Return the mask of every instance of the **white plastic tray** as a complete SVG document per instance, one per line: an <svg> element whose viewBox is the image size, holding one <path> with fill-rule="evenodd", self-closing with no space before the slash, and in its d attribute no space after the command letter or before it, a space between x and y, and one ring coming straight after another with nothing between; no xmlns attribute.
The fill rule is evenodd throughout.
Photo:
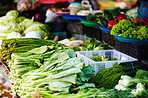
<svg viewBox="0 0 148 98"><path fill-rule="evenodd" d="M77 57L81 57L83 58L86 65L90 65L89 64L95 68L95 76L96 74L96 73L102 70L112 67L116 64L119 64L123 62L128 62L137 61L137 59L127 55L116 50L101 50L97 51L78 51L76 52L77 56ZM98 56L98 55L106 57L109 57L110 59L117 58L117 60L115 61L103 61L97 62L90 59L90 57L94 57Z"/></svg>

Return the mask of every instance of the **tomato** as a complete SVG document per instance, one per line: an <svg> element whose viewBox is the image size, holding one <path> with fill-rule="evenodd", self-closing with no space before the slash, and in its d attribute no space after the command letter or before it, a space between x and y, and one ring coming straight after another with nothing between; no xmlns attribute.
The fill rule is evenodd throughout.
<svg viewBox="0 0 148 98"><path fill-rule="evenodd" d="M126 15L124 14L120 14L117 18L118 21L124 19L128 19Z"/></svg>
<svg viewBox="0 0 148 98"><path fill-rule="evenodd" d="M111 20L110 22L109 20L108 27L108 28L112 28L113 26L113 25L117 24L117 22L113 20Z"/></svg>

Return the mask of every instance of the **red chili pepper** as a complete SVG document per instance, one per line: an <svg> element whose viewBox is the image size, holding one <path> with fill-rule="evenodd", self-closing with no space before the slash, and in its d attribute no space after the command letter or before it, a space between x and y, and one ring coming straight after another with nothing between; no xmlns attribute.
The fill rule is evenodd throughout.
<svg viewBox="0 0 148 98"><path fill-rule="evenodd" d="M124 14L120 14L117 18L118 21L124 19L128 19L126 15Z"/></svg>
<svg viewBox="0 0 148 98"><path fill-rule="evenodd" d="M113 20L111 20L110 22L109 20L108 27L108 28L112 28L113 26L113 25L117 24L117 22Z"/></svg>

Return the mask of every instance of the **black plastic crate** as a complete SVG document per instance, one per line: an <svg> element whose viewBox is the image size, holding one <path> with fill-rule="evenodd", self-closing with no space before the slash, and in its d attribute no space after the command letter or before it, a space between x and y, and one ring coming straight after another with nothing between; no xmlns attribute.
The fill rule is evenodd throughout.
<svg viewBox="0 0 148 98"><path fill-rule="evenodd" d="M135 44L131 43L121 42L116 39L114 39L115 46L114 47L119 51L129 55L138 59L139 60L148 59L148 44Z"/></svg>
<svg viewBox="0 0 148 98"><path fill-rule="evenodd" d="M95 38L100 41L102 41L101 31L100 28L96 27L92 27L83 25L83 33L87 35L86 36L90 37L91 38Z"/></svg>
<svg viewBox="0 0 148 98"><path fill-rule="evenodd" d="M47 25L51 28L50 32L62 32L66 31L67 27L67 23L65 22L49 22L44 24Z"/></svg>
<svg viewBox="0 0 148 98"><path fill-rule="evenodd" d="M146 71L147 70L148 72L148 59L146 60L142 60L141 63L142 67L144 67Z"/></svg>
<svg viewBox="0 0 148 98"><path fill-rule="evenodd" d="M43 23L46 25L50 27L51 28L50 32L66 32L67 30L67 21L63 19L63 18L59 16L60 17L56 17L58 18L53 22L49 22Z"/></svg>
<svg viewBox="0 0 148 98"><path fill-rule="evenodd" d="M114 36L108 33L106 33L103 31L101 31L102 38L102 42L103 41L108 44L112 46L115 46L114 41Z"/></svg>
<svg viewBox="0 0 148 98"><path fill-rule="evenodd" d="M80 20L67 20L67 28L68 32L76 34L83 34L83 28L82 24Z"/></svg>

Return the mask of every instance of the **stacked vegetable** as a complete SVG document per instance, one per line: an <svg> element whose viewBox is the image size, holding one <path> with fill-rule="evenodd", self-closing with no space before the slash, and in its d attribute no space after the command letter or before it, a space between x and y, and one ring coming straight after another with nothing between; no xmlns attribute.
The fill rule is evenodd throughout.
<svg viewBox="0 0 148 98"><path fill-rule="evenodd" d="M82 44L83 48L82 46L84 52L85 49L85 51L88 50L95 50L93 51L98 50L103 50L110 49L110 47L106 44L100 43L102 42L96 42L98 41L94 38L90 39L86 40L88 41L84 41L86 42Z"/></svg>
<svg viewBox="0 0 148 98"><path fill-rule="evenodd" d="M5 16L1 17L0 18L0 26L1 30L0 31L0 39L6 39L7 37L10 38L16 38L24 36L28 33L32 32L30 31L35 32L37 32L34 35L34 37L31 33L30 36L31 37L32 35L32 37L42 38L46 38L46 39L50 37L50 33L49 32L50 28L43 24L38 22L34 22L33 18L31 19L26 18L21 16L19 18L19 13L17 11L13 10L12 10L8 12L7 12ZM40 34L41 36L38 37L36 34Z"/></svg>
<svg viewBox="0 0 148 98"><path fill-rule="evenodd" d="M84 42L83 40L74 40L66 39L59 41L59 43L64 44L69 47L63 47L66 48L70 48L74 50L75 51L82 51L95 50L93 51L102 50L108 49L112 48L110 47L106 44L104 44L100 42L99 42L94 38L91 39L89 37L88 40Z"/></svg>
<svg viewBox="0 0 148 98"><path fill-rule="evenodd" d="M143 26L137 22L138 23L132 22L133 21L122 19L124 20L120 20L118 24L114 25L111 31L111 34L114 35L122 36L126 38L127 37L140 39L141 40L145 38L148 38L148 26L146 25Z"/></svg>
<svg viewBox="0 0 148 98"><path fill-rule="evenodd" d="M104 14L100 15L98 15L97 21L98 19L98 24L99 26L111 28L119 22L120 20L127 19L127 16L124 14L120 14L120 11L116 11L118 12L105 12Z"/></svg>
<svg viewBox="0 0 148 98"><path fill-rule="evenodd" d="M148 89L146 89L148 86L148 71L142 70L138 70L136 74L135 78L129 77L131 76L124 75L123 74L118 82L118 85L115 86L115 89L121 94L119 95L125 97L129 97L132 98L130 97L143 98L148 98Z"/></svg>
<svg viewBox="0 0 148 98"><path fill-rule="evenodd" d="M34 48L46 45L52 46L56 46L57 49L59 45L60 46L65 46L63 45L58 43L51 40L47 40L35 38L15 38L13 39L6 39L2 41L1 49L0 52L1 50L0 54L1 60L6 61L11 58L11 54L14 53L21 53L26 52Z"/></svg>
<svg viewBox="0 0 148 98"><path fill-rule="evenodd" d="M76 92L81 89L84 88L93 88L96 86L92 83L88 83L88 80L93 76L94 72L94 68L91 66L86 66L81 58L77 58L76 55L73 50L69 49L70 50L62 50L52 51L51 52L52 48L48 46L42 46L42 47L34 49L25 53L16 53L12 54L12 58L9 62L9 66L11 70L10 74L11 80L12 78L11 82L14 83L12 89L22 97L22 98L31 97L32 93L36 91L37 90L40 95L40 96L49 98L54 94L63 94L71 92Z"/></svg>
<svg viewBox="0 0 148 98"><path fill-rule="evenodd" d="M116 65L112 67L101 71L97 73L95 77L93 78L92 78L91 82L95 83L97 87L112 88L117 84L120 78L120 76L126 74L124 71L123 66L121 65Z"/></svg>
<svg viewBox="0 0 148 98"><path fill-rule="evenodd" d="M18 83L20 80L22 75L32 70L34 70L38 68L42 65L43 60L49 57L50 57L50 55L55 51L52 49L55 49L55 46L49 45L51 46L42 46L38 48L35 48L27 52L23 53L15 53L11 55L11 58L13 58L9 60L9 64L8 65L11 71L10 71L9 75L11 79L11 83L15 85L15 84L17 85L19 85L15 83ZM44 53L45 51L46 53L41 55L41 53Z"/></svg>
<svg viewBox="0 0 148 98"><path fill-rule="evenodd" d="M46 46L47 45L36 48L35 48L27 52L21 53L13 53L11 56L11 60L9 60L9 66L11 70L10 72L11 82L13 85L12 90L23 98L30 98L34 96L42 97L47 98L67 98L72 97L72 98L93 97L102 97L102 96L106 98L110 97L112 98L116 98L120 96L115 90L116 89L105 89L103 88L97 89L96 86L98 87L113 88L117 83L121 75L125 74L123 66L117 65L111 68L104 70L97 74L94 78L90 79L94 74L95 69L91 66L85 66L84 62L82 58L78 58L72 49L61 50L57 49L57 45L54 45ZM136 77L140 77L145 75L147 74L142 74L141 76L137 75ZM140 80L138 80L142 82L140 83L146 83ZM132 96L137 96L133 94L132 94ZM95 84L91 83L94 82Z"/></svg>

